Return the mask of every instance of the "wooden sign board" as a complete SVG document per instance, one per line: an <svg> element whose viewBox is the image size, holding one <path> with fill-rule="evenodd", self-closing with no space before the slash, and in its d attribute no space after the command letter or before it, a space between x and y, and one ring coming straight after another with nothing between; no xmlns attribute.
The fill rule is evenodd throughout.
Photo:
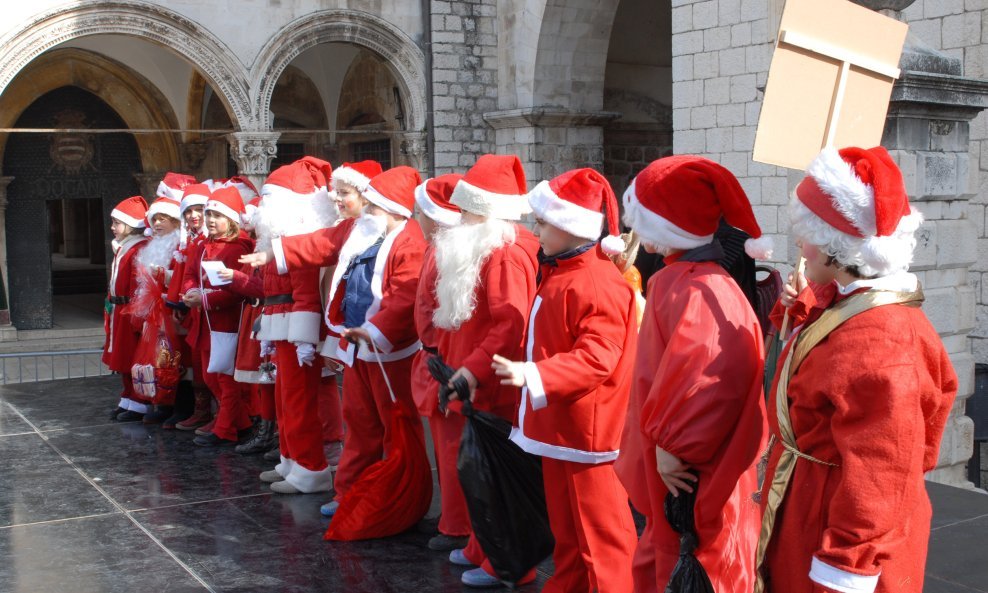
<svg viewBox="0 0 988 593"><path fill-rule="evenodd" d="M787 0L782 16L777 42L770 68L754 146L753 161L804 170L825 146L851 146L872 147L880 144L893 83L899 76L898 64L908 28L906 24L845 0Z"/></svg>

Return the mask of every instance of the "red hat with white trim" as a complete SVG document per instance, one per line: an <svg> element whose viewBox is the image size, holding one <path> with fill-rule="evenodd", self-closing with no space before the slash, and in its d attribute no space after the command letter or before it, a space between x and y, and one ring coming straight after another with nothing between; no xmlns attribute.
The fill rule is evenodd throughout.
<svg viewBox="0 0 988 593"><path fill-rule="evenodd" d="M235 176L228 179L224 182L224 186L228 186L235 187L241 194L242 198L245 203L249 202L259 194L256 188L250 180L242 176Z"/></svg>
<svg viewBox="0 0 988 593"><path fill-rule="evenodd" d="M156 214L162 214L178 220L181 218L180 201L169 197L160 197L148 207L146 219L151 222Z"/></svg>
<svg viewBox="0 0 988 593"><path fill-rule="evenodd" d="M133 228L144 228L146 225L145 219L148 211L148 205L142 196L133 196L119 202L110 214L111 218L115 219Z"/></svg>
<svg viewBox="0 0 988 593"><path fill-rule="evenodd" d="M797 187L790 207L794 221L812 216L827 224L815 235L831 234L831 241L839 235L844 235L845 255L854 260L853 265L864 265L866 275L885 275L907 269L915 246L913 234L922 222L922 215L910 206L901 172L885 148L880 146L867 149L849 147L841 149L825 148L808 167L807 175Z"/></svg>
<svg viewBox="0 0 988 593"><path fill-rule="evenodd" d="M493 155L487 154L480 157L457 184L449 201L466 212L482 216L514 221L520 220L523 216L531 211L526 195L527 191L527 184L523 166L516 155Z"/></svg>
<svg viewBox="0 0 988 593"><path fill-rule="evenodd" d="M167 197L177 202L180 202L184 194L185 187L196 183L195 177L189 175L171 172L167 172L157 188L156 193L156 197Z"/></svg>
<svg viewBox="0 0 988 593"><path fill-rule="evenodd" d="M383 172L372 179L363 194L366 199L373 204L393 214L407 218L411 217L414 208L416 187L421 184L421 179L417 170L407 166L398 166Z"/></svg>
<svg viewBox="0 0 988 593"><path fill-rule="evenodd" d="M655 160L636 176L624 194L624 222L640 236L643 242L678 250L689 250L712 242L721 219L751 236L745 243L745 250L751 258L762 259L770 257L772 252L771 238L763 237L746 194L733 174L721 165L708 159L693 155L676 155Z"/></svg>
<svg viewBox="0 0 988 593"><path fill-rule="evenodd" d="M377 161L371 160L365 160L354 163L344 163L332 171L331 179L334 190L338 182L345 183L354 187L360 192L364 192L372 179L383 172L382 166Z"/></svg>
<svg viewBox="0 0 988 593"><path fill-rule="evenodd" d="M245 207L239 191L236 188L227 186L216 189L206 203L204 210L220 213L239 225L243 225L243 216L245 213Z"/></svg>
<svg viewBox="0 0 988 593"><path fill-rule="evenodd" d="M619 211L616 197L608 181L597 170L582 168L569 171L549 181L541 181L528 195L528 200L535 215L542 220L574 236L595 241L599 238L606 219L608 235L600 242L605 253L615 255L623 252L625 247L618 224Z"/></svg>
<svg viewBox="0 0 988 593"><path fill-rule="evenodd" d="M245 230L253 230L256 225L261 200L261 196L256 196L245 205L245 211L243 217L243 226Z"/></svg>
<svg viewBox="0 0 988 593"><path fill-rule="evenodd" d="M209 199L212 192L206 183L200 183L196 184L192 184L186 187L180 203L180 215L184 215L185 211L192 206L204 206Z"/></svg>
<svg viewBox="0 0 988 593"><path fill-rule="evenodd" d="M430 219L442 226L449 227L458 225L462 219L460 208L448 202L456 185L464 176L452 173L431 178L418 185L415 190L415 201L420 210Z"/></svg>
<svg viewBox="0 0 988 593"><path fill-rule="evenodd" d="M279 197L283 196L313 198L322 197L328 199L329 176L332 170L332 166L329 162L313 157L304 157L294 162L280 167L269 175L261 189L261 196Z"/></svg>

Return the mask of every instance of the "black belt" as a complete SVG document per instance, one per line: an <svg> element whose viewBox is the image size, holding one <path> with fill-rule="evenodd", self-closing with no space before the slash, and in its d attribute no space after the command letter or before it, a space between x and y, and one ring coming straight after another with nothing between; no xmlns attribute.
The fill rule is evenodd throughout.
<svg viewBox="0 0 988 593"><path fill-rule="evenodd" d="M278 295L266 296L263 300L263 305L282 305L295 303L292 294L280 294Z"/></svg>
<svg viewBox="0 0 988 593"><path fill-rule="evenodd" d="M113 305L124 305L129 303L130 298L126 296L109 296L108 299L109 303Z"/></svg>
<svg viewBox="0 0 988 593"><path fill-rule="evenodd" d="M438 355L438 350L437 348L424 345L422 345L422 349L428 353L432 355Z"/></svg>

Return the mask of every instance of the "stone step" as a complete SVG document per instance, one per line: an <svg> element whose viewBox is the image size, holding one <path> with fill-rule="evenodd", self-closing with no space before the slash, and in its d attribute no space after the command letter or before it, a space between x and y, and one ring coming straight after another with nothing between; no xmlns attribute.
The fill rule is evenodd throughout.
<svg viewBox="0 0 988 593"><path fill-rule="evenodd" d="M65 330L52 329L46 330L21 330L16 332L16 340L0 341L0 354L12 354L32 352L58 352L76 350L90 350L103 348L105 337L102 327Z"/></svg>

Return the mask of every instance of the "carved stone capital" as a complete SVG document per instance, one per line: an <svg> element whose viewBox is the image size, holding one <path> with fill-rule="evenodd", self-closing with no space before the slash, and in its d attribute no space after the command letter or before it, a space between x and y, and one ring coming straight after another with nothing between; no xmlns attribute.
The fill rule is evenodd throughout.
<svg viewBox="0 0 988 593"><path fill-rule="evenodd" d="M277 154L277 141L280 136L280 132L236 132L226 135L230 145L231 157L237 164L239 174L247 176L259 189L270 170L270 164Z"/></svg>
<svg viewBox="0 0 988 593"><path fill-rule="evenodd" d="M158 186L164 176L163 172L153 172L151 173L137 173L133 175L134 179L139 183L140 193L149 203L155 198Z"/></svg>
<svg viewBox="0 0 988 593"><path fill-rule="evenodd" d="M432 175L430 164L428 141L426 134L421 132L409 132L398 136L400 154L406 159L408 165L420 171L424 177Z"/></svg>
<svg viewBox="0 0 988 593"><path fill-rule="evenodd" d="M184 170L190 171L194 171L199 169L207 155L209 146L206 142L191 142L189 143L184 143L180 145L181 157Z"/></svg>

